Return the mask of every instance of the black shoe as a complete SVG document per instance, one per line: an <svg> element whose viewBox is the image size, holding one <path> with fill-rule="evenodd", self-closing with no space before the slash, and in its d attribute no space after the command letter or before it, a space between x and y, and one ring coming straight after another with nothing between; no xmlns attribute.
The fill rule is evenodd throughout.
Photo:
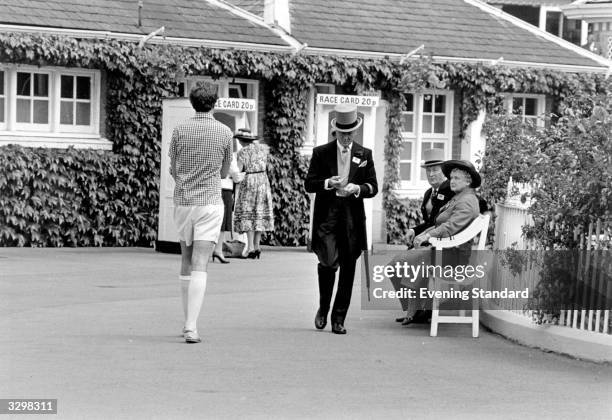
<svg viewBox="0 0 612 420"><path fill-rule="evenodd" d="M406 326L411 324L415 322L415 317L413 316L411 317L405 317L403 322L401 324L402 326Z"/></svg>
<svg viewBox="0 0 612 420"><path fill-rule="evenodd" d="M218 259L220 263L225 264L229 263L230 261L226 260L224 256L219 254L213 253L212 256L212 260L214 263L215 259Z"/></svg>
<svg viewBox="0 0 612 420"><path fill-rule="evenodd" d="M405 322L403 321L407 318L404 316L398 318L397 319L396 317L395 322Z"/></svg>
<svg viewBox="0 0 612 420"><path fill-rule="evenodd" d="M315 327L320 330L320 329L324 329L327 323L326 315L322 314L320 309L318 309L315 318Z"/></svg>
<svg viewBox="0 0 612 420"><path fill-rule="evenodd" d="M428 324L431 323L431 311L429 310L419 310L414 316L414 323L424 324Z"/></svg>
<svg viewBox="0 0 612 420"><path fill-rule="evenodd" d="M346 334L347 332L347 331L341 322L333 322L332 325L332 332L335 334Z"/></svg>
<svg viewBox="0 0 612 420"><path fill-rule="evenodd" d="M259 250L255 250L248 253L247 258L252 259L259 259L261 254L261 251Z"/></svg>

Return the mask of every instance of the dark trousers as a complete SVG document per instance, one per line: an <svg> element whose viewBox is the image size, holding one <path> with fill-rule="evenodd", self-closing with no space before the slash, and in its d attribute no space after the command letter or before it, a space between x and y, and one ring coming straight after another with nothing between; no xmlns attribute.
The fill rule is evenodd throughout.
<svg viewBox="0 0 612 420"><path fill-rule="evenodd" d="M339 267L339 280L330 321L344 323L350 303L357 257L361 254L351 237L353 223L344 200L339 198L331 207L327 219L316 229L319 240L315 250L319 259L318 270L318 281L320 297L319 303L321 312L325 315L329 312L332 298L336 273Z"/></svg>

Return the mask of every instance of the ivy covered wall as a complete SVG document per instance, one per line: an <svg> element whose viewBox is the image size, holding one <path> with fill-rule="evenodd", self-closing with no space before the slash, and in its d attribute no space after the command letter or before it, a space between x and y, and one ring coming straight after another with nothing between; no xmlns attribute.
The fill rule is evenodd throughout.
<svg viewBox="0 0 612 420"><path fill-rule="evenodd" d="M495 109L503 92L543 93L555 98L559 103L576 94L587 95L610 88L602 76L559 73L545 70L513 69L472 64L435 64L426 58L401 64L385 59L358 59L338 57L283 54L146 44L141 50L135 43L115 40L80 40L66 37L0 33L0 62L50 66L93 68L102 70L107 78L105 135L113 144L112 152L77 150L35 149L13 146L0 148L0 246L109 246L150 245L156 238L158 209L162 98L178 94L177 78L186 76L241 77L264 81L264 136L272 148L268 170L273 191L276 230L265 238L268 243L278 245L300 245L305 243L308 223L308 198L302 185L309 161L300 152L306 125L308 88L315 82L336 84L349 91L380 90L389 103L387 119L389 130L385 143L386 166L384 170L383 201L387 216L388 237L400 241L406 228L419 217L418 212L398 201L392 192L398 182L398 159L401 148L400 113L405 107L403 92L434 88L455 90L460 100L458 118L463 132L481 108Z"/></svg>

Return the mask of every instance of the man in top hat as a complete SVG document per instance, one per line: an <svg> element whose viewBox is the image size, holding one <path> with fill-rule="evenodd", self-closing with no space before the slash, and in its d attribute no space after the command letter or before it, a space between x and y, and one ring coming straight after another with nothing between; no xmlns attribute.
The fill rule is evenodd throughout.
<svg viewBox="0 0 612 420"><path fill-rule="evenodd" d="M318 281L320 297L319 306L315 319L315 328L320 329L325 328L330 307L336 272L339 268L338 286L331 314L332 333L346 334L344 323L350 302L357 258L367 249L367 242L363 199L375 196L378 191L377 179L372 156L372 151L354 142L356 130L360 127L363 121L357 114L357 107L353 105L339 105L335 108L336 116L331 122L331 130L335 131L336 139L326 144L314 148L305 184L307 193L316 193L313 219L312 248L318 257Z"/></svg>
<svg viewBox="0 0 612 420"><path fill-rule="evenodd" d="M454 196L454 192L451 191L449 182L442 171L442 164L445 158L443 149L435 148L424 151L424 160L420 167L425 169L427 180L431 187L425 192L421 206L421 211L423 219L422 223L408 230L407 237L407 243L410 248L415 237L434 225L435 220L441 208ZM410 320L405 317L396 318L396 321L406 325L410 323L421 323L426 322L429 317L429 311L418 311L416 315ZM398 278L391 278L394 287L397 291L402 287ZM407 310L407 298L400 298L400 302L404 311Z"/></svg>

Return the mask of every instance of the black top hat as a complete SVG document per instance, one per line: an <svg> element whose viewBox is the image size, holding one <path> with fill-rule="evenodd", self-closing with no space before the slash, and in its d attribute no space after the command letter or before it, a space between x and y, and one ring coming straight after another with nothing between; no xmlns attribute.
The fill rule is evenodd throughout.
<svg viewBox="0 0 612 420"><path fill-rule="evenodd" d="M257 138L260 138L256 135L251 134L250 130L249 129L241 128L242 129L238 129L238 130L234 136L234 138L235 138L241 141L247 142L251 142L259 139Z"/></svg>
<svg viewBox="0 0 612 420"><path fill-rule="evenodd" d="M481 176L477 171L472 163L466 160L449 160L442 163L442 171L447 178L450 179L450 174L453 169L457 168L466 171L470 174L472 181L470 185L471 188L478 188L481 184Z"/></svg>

